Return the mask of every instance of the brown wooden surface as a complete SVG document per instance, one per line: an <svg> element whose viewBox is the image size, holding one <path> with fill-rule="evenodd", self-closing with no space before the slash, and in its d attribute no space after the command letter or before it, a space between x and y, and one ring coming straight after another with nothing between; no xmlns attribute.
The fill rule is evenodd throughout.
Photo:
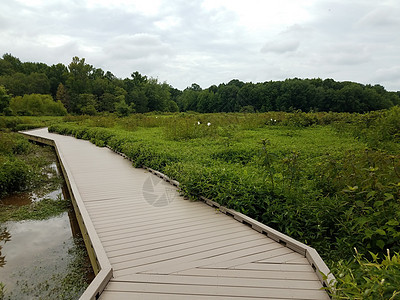
<svg viewBox="0 0 400 300"><path fill-rule="evenodd" d="M181 198L176 188L143 169L135 169L130 162L107 148L99 148L87 141L79 140L71 137L48 133L46 129L29 131L30 134L55 140L59 151L64 159L63 163L68 167L96 232L113 270L113 277L99 298L103 300L116 299L314 299L329 299L317 275L304 255L300 254L209 206L201 202L192 202ZM154 201L159 204L169 204L164 206L150 205ZM300 249L303 244L294 242ZM305 246L304 254L309 249Z"/></svg>

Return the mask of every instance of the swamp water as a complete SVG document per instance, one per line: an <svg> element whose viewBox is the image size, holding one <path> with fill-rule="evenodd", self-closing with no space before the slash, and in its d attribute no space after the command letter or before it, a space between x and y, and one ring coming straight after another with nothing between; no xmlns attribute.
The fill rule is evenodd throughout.
<svg viewBox="0 0 400 300"><path fill-rule="evenodd" d="M79 229L75 215L72 208L56 216L43 220L8 221L0 224L0 299L78 299L94 276ZM8 206L18 206L31 205L44 199L50 199L54 200L69 199L68 191L64 182L61 186L40 196L33 192L20 193L1 199L3 207ZM47 167L54 170L53 174L61 177L56 162Z"/></svg>

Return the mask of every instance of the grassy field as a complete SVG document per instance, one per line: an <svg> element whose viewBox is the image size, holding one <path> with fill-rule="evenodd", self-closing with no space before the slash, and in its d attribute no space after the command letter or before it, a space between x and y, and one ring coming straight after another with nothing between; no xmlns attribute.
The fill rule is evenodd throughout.
<svg viewBox="0 0 400 300"><path fill-rule="evenodd" d="M399 152L400 108L396 107L390 110L366 114L304 113L219 114L134 115L120 119L114 116L90 117L64 117L63 122L52 125L50 130L90 140L98 146L108 145L133 159L135 167L147 166L165 173L181 183L182 193L193 199L204 196L252 217L317 249L338 279L336 297L359 299L399 299L400 271L399 255L393 254L400 251L400 157Z"/></svg>

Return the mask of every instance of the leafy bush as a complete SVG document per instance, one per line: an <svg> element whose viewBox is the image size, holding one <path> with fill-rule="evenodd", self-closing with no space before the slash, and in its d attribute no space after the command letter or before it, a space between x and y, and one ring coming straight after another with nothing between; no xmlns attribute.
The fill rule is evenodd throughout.
<svg viewBox="0 0 400 300"><path fill-rule="evenodd" d="M17 154L21 154L29 152L31 144L29 143L27 139L19 135L13 134L12 133L0 132L0 154L7 155Z"/></svg>
<svg viewBox="0 0 400 300"><path fill-rule="evenodd" d="M400 299L400 254L396 253L391 256L389 250L383 259L379 259L378 255L371 253L372 261L364 258L357 250L354 259L350 262L339 261L336 265L335 270L337 282L332 284L328 289L333 297L333 299Z"/></svg>
<svg viewBox="0 0 400 300"><path fill-rule="evenodd" d="M13 159L6 158L0 159L0 196L3 196L9 193L16 191L20 191L24 189L29 181L31 174L29 166L21 160L15 158Z"/></svg>
<svg viewBox="0 0 400 300"><path fill-rule="evenodd" d="M302 111L296 111L296 112L289 114L287 114L287 118L283 121L283 125L289 126L300 127L306 127L310 126L315 125L319 122L315 114L300 112Z"/></svg>
<svg viewBox="0 0 400 300"><path fill-rule="evenodd" d="M0 116L0 130L8 130L15 131L32 129L36 128L45 127L58 122L61 121L61 117L48 116L46 117L29 117L25 116L11 117Z"/></svg>
<svg viewBox="0 0 400 300"><path fill-rule="evenodd" d="M10 107L12 111L19 115L29 115L39 116L43 115L48 116L62 116L67 114L67 112L63 105L60 101L55 102L50 95L32 94L30 95L18 96L11 99L10 103Z"/></svg>

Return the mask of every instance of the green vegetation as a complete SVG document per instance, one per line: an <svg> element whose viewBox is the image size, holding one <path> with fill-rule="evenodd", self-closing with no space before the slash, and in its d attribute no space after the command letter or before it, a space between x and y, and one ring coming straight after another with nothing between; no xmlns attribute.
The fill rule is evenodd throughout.
<svg viewBox="0 0 400 300"><path fill-rule="evenodd" d="M115 113L122 117L133 113L193 111L202 113L225 112L239 112L248 113L272 111L292 112L298 110L307 112L318 111L351 112L362 113L375 110L387 109L400 103L400 92L389 92L379 85L367 85L351 82L337 82L332 79L301 79L295 78L282 81L273 81L258 83L246 83L236 79L203 89L196 83L181 91L164 82L160 83L157 79L151 78L134 71L129 78L119 79L109 71L105 72L101 69L86 63L85 58L73 57L68 67L60 63L50 66L43 63L22 62L10 54L4 54L0 60L0 114L11 115L64 115L64 106L68 113L79 115L93 115L109 113ZM48 101L41 110L36 99L47 96L51 99L53 106ZM15 102L26 103L30 105L16 105Z"/></svg>
<svg viewBox="0 0 400 300"><path fill-rule="evenodd" d="M27 130L37 128L46 127L58 122L62 121L62 117L49 116L43 117L17 116L0 116L0 131L5 132L14 131Z"/></svg>
<svg viewBox="0 0 400 300"><path fill-rule="evenodd" d="M27 139L20 135L15 133L5 132L0 132L0 198L12 193L27 191L35 192L36 196L43 196L59 187L63 179L59 177L51 165L57 159L55 155L54 150L50 147L42 147L29 143ZM60 199L56 200L45 199L27 206L13 206L1 205L0 216L0 224L9 220L18 221L30 219L36 220L45 219L59 214L67 210L70 206L69 201Z"/></svg>
<svg viewBox="0 0 400 300"><path fill-rule="evenodd" d="M57 176L48 176L55 172L49 165L55 160L53 148L47 147L42 147L29 143L27 139L16 133L0 131L0 198L11 193L28 190L37 192L39 194L44 194L49 191L54 190L54 186L60 185L60 178Z"/></svg>
<svg viewBox="0 0 400 300"><path fill-rule="evenodd" d="M62 116L67 114L67 112L63 105L60 101L55 102L50 95L30 94L31 95L18 96L11 99L9 106L10 109L15 112L19 115L30 115L39 116L43 115L48 116Z"/></svg>
<svg viewBox="0 0 400 300"><path fill-rule="evenodd" d="M346 262L342 260L336 263L336 270L337 274L336 278L338 282L334 289L330 288L329 291L333 296L334 299L355 299L359 300L366 299L400 299L400 254L398 253L391 256L389 250L382 260L376 255L370 252L371 260L365 259L362 254L357 252L353 260Z"/></svg>
<svg viewBox="0 0 400 300"><path fill-rule="evenodd" d="M194 199L203 196L248 215L317 249L338 278L345 268L350 274L365 274L363 268L369 258L381 267L386 263L377 259L376 253L400 252L400 162L398 137L384 132L377 134L380 130L397 130L399 106L390 110L366 114L310 113L299 112L291 113L273 112L261 114L192 114L182 113L174 115L136 115L124 118L106 117L94 117L90 118L68 117L67 122L51 126L50 130L89 140L100 146L107 145L131 158L135 167L147 166L165 173L170 177L179 181L183 194ZM350 282L339 281L336 288L346 294L351 284L361 287L369 286L362 275L358 275ZM394 263L388 272L374 273L375 278L383 279L391 272L399 274L398 264ZM379 299L381 290L372 288L368 297ZM354 248L364 257L354 256ZM386 294L394 292L384 287Z"/></svg>
<svg viewBox="0 0 400 300"><path fill-rule="evenodd" d="M70 204L69 200L57 199L59 200L48 199L44 199L37 202L32 203L31 205L18 207L14 206L2 206L0 213L0 223L8 221L38 220L48 219L48 218L59 215L64 212L70 208Z"/></svg>

